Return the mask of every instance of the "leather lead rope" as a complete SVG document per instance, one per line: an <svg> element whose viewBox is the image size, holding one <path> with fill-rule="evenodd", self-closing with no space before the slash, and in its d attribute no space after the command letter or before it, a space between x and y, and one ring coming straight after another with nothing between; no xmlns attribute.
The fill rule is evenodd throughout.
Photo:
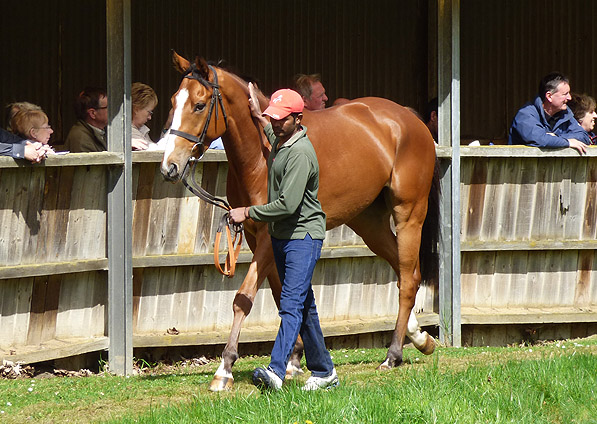
<svg viewBox="0 0 597 424"><path fill-rule="evenodd" d="M189 160L185 166L181 179L185 187L199 198L210 204L218 207L227 211L220 220L217 229L214 246L214 263L218 271L224 275L230 278L234 276L236 266L243 238L243 224L234 224L230 222L228 211L232 208L225 199L217 197L208 192L199 185L195 178L195 166L198 159L192 158L194 160ZM226 233L227 243L228 250L223 268L220 264L219 257L220 253L221 235L225 228ZM190 173L190 182L188 177ZM231 235L234 231L234 236Z"/></svg>

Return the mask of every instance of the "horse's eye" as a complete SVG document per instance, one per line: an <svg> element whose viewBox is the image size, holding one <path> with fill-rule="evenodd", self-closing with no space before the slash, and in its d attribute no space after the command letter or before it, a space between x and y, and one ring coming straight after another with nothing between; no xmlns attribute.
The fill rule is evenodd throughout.
<svg viewBox="0 0 597 424"><path fill-rule="evenodd" d="M205 103L199 103L195 104L193 111L196 112L202 112L205 108L206 107Z"/></svg>

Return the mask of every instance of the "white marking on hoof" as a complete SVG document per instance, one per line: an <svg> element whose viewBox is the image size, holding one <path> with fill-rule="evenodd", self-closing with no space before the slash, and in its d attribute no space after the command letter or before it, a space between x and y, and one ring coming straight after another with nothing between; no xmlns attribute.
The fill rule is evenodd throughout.
<svg viewBox="0 0 597 424"><path fill-rule="evenodd" d="M290 361L287 366L286 373L286 379L291 379L297 376L304 374L304 371L299 367L294 366Z"/></svg>
<svg viewBox="0 0 597 424"><path fill-rule="evenodd" d="M389 360L387 357L386 359L383 363L378 366L378 370L388 370L392 368L390 365Z"/></svg>
<svg viewBox="0 0 597 424"><path fill-rule="evenodd" d="M418 320L416 318L414 311L411 311L408 322L407 327L407 335L411 340L415 346L419 350L424 347L427 342L428 333L424 332L421 332L419 326Z"/></svg>
<svg viewBox="0 0 597 424"><path fill-rule="evenodd" d="M209 390L213 392L217 392L229 390L233 387L234 382L234 378L229 378L217 376L214 376L213 380L212 381L209 386Z"/></svg>
<svg viewBox="0 0 597 424"><path fill-rule="evenodd" d="M419 349L423 354L427 355L431 355L434 351L436 347L436 345L435 340L429 335L425 332L424 334L427 336L427 340L425 344L420 348Z"/></svg>
<svg viewBox="0 0 597 424"><path fill-rule="evenodd" d="M215 374L209 386L209 390L213 392L217 392L222 391L229 390L233 387L234 383L234 379L231 372L226 371L224 368L224 360L222 360L221 364Z"/></svg>
<svg viewBox="0 0 597 424"><path fill-rule="evenodd" d="M228 378L233 379L233 376L231 372L225 370L224 365L224 361L222 358L222 361L218 369L215 373L215 377L216 376L224 378Z"/></svg>

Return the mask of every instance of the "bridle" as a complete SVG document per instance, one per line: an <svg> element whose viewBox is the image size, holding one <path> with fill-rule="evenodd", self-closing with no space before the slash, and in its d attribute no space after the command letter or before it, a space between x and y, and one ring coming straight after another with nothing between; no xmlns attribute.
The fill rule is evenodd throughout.
<svg viewBox="0 0 597 424"><path fill-rule="evenodd" d="M187 189L204 201L227 211L222 217L217 228L214 252L214 262L219 272L229 277L233 277L242 242L243 224L234 224L229 221L229 212L232 208L226 200L215 196L205 190L197 182L195 178L195 166L202 156L198 158L192 155L198 147L204 153L204 141L214 110L217 123L218 115L218 105L222 112L226 127L228 129L228 120L218 82L218 77L214 68L208 64L208 69L212 71L214 78L213 83L201 76L194 62L184 74L183 78L195 79L205 87L213 90L205 124L199 137L189 133L177 130L170 130L171 134L181 137L193 143L190 156L186 162L181 177L181 181ZM223 270L219 261L219 249L221 234L224 228L226 229L228 250ZM231 232L235 232L232 238Z"/></svg>
<svg viewBox="0 0 597 424"><path fill-rule="evenodd" d="M183 78L193 79L201 83L204 87L212 89L212 94L205 125L199 137L189 133L177 130L170 130L170 133L186 139L194 144L191 150L191 156L187 162L192 159L195 160L200 160L192 156L195 149L199 146L204 152L204 141L211 119L212 115L215 109L216 123L218 118L218 104L222 111L226 127L227 130L228 126L228 120L218 82L218 77L214 68L210 65L208 65L208 69L212 71L215 80L211 82L202 77L195 63L192 63L187 71L183 74Z"/></svg>

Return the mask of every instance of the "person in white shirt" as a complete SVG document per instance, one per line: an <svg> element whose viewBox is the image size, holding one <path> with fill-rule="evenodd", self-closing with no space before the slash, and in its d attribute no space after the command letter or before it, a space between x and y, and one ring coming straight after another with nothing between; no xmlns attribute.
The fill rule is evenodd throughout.
<svg viewBox="0 0 597 424"><path fill-rule="evenodd" d="M145 124L152 119L153 111L158 103L158 99L154 90L150 86L136 81L132 86L131 90L132 106L132 127L131 142L133 150L146 150L151 146L155 144L149 135L150 129Z"/></svg>

